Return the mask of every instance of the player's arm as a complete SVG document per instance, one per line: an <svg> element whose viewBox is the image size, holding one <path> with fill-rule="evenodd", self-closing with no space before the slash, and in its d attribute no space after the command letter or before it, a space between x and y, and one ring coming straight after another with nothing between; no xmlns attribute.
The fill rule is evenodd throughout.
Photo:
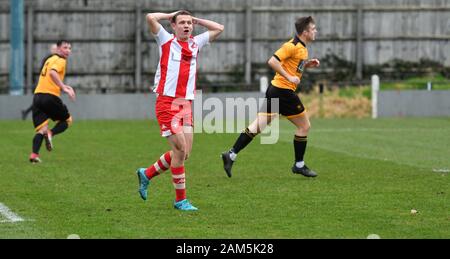
<svg viewBox="0 0 450 259"><path fill-rule="evenodd" d="M280 61L274 56L273 56L269 59L268 63L271 68L276 72L283 76L284 77L290 82L296 84L296 85L300 83L300 79L296 76L293 76L291 75L287 72L285 70L282 66Z"/></svg>
<svg viewBox="0 0 450 259"><path fill-rule="evenodd" d="M224 26L223 25L213 21L209 20L192 17L194 25L195 24L197 24L206 28L209 32L209 42L211 42L215 40L223 31L224 30Z"/></svg>
<svg viewBox="0 0 450 259"><path fill-rule="evenodd" d="M52 80L57 86L61 88L61 90L68 94L71 100L75 101L76 97L76 95L72 87L64 84L59 77L58 73L54 70L50 70L50 76Z"/></svg>
<svg viewBox="0 0 450 259"><path fill-rule="evenodd" d="M175 12L171 13L149 13L146 15L146 19L148 24L150 28L150 30L153 34L157 34L158 33L161 26L162 25L158 22L161 20L169 20L178 12Z"/></svg>

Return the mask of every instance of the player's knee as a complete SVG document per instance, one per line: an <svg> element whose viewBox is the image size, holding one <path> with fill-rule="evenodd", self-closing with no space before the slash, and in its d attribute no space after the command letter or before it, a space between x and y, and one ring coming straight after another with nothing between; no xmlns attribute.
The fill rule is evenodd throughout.
<svg viewBox="0 0 450 259"><path fill-rule="evenodd" d="M48 130L48 124L46 124L36 129L36 133L43 134L45 134Z"/></svg>
<svg viewBox="0 0 450 259"><path fill-rule="evenodd" d="M49 127L44 127L40 128L40 129L36 131L36 133L43 134L43 135L47 132L48 128Z"/></svg>
<svg viewBox="0 0 450 259"><path fill-rule="evenodd" d="M256 137L257 135L261 133L262 129L257 125L250 125L248 128L244 129L243 133L244 133L251 137L252 138Z"/></svg>
<svg viewBox="0 0 450 259"><path fill-rule="evenodd" d="M297 133L303 136L306 136L307 135L309 131L311 126L310 123L306 123L308 124L304 124L297 126Z"/></svg>
<svg viewBox="0 0 450 259"><path fill-rule="evenodd" d="M299 131L302 133L300 134L304 136L308 135L309 131L309 127L301 127L303 128L299 128Z"/></svg>
<svg viewBox="0 0 450 259"><path fill-rule="evenodd" d="M191 151L190 153L190 151L186 151L185 156L185 160L188 160L190 156Z"/></svg>
<svg viewBox="0 0 450 259"><path fill-rule="evenodd" d="M311 125L308 121L308 123L302 126L302 129L306 132L308 132L310 130L311 126Z"/></svg>
<svg viewBox="0 0 450 259"><path fill-rule="evenodd" d="M71 115L66 121L67 122L67 126L70 127L72 125L73 121L73 119Z"/></svg>
<svg viewBox="0 0 450 259"><path fill-rule="evenodd" d="M182 158L184 159L186 155L186 146L181 144L178 144L174 145L174 147L173 151L174 155L176 155L180 157L184 157Z"/></svg>
<svg viewBox="0 0 450 259"><path fill-rule="evenodd" d="M183 162L186 158L186 154L184 150L173 150L174 152L173 151L173 156L172 161L178 161L182 163L183 163Z"/></svg>

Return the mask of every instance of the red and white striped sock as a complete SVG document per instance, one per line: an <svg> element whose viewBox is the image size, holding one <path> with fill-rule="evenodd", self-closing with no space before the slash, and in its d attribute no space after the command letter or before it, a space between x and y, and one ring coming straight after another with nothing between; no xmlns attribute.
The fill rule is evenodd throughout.
<svg viewBox="0 0 450 259"><path fill-rule="evenodd" d="M185 177L185 171L184 166L183 166L175 168L171 167L173 186L174 184L176 195L176 202L186 199Z"/></svg>
<svg viewBox="0 0 450 259"><path fill-rule="evenodd" d="M149 180L158 175L162 173L170 168L171 160L170 150L160 157L158 161L157 161L151 166L147 168L145 173L147 177Z"/></svg>

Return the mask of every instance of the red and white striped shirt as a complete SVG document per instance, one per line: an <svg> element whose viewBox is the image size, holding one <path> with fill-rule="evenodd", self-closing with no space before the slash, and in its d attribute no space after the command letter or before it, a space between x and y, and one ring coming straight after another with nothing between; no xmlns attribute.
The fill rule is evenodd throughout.
<svg viewBox="0 0 450 259"><path fill-rule="evenodd" d="M194 37L191 36L187 42L178 41L176 37L172 34L170 34L160 25L160 30L155 36L159 49L160 58L155 76L155 85L154 92L161 95L193 100L196 86L197 57L201 48L209 43L209 32L207 31Z"/></svg>

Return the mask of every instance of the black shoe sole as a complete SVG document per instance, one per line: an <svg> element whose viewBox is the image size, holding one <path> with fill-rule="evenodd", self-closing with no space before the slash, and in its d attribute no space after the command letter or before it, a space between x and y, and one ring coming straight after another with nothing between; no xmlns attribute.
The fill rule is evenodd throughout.
<svg viewBox="0 0 450 259"><path fill-rule="evenodd" d="M317 177L317 174L312 175L310 174L306 174L299 170L297 170L297 169L294 165L292 168L292 172L295 174L300 174L306 177Z"/></svg>
<svg viewBox="0 0 450 259"><path fill-rule="evenodd" d="M227 155L228 154L222 153L222 158L224 165L224 169L228 177L231 178L232 176L231 170L232 163L231 159L228 158ZM227 170L227 165L230 164L231 164L231 165Z"/></svg>

